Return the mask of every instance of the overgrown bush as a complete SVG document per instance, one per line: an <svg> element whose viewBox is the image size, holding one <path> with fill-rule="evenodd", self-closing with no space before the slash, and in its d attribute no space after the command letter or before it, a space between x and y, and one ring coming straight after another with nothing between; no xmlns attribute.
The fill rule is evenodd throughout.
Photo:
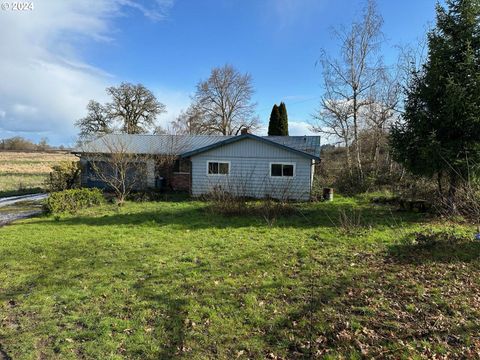
<svg viewBox="0 0 480 360"><path fill-rule="evenodd" d="M292 203L284 201L278 201L274 199L268 198L262 200L258 202L251 212L256 213L263 217L263 218L269 226L273 226L276 222L279 217L283 216L287 216L294 213L296 209Z"/></svg>
<svg viewBox="0 0 480 360"><path fill-rule="evenodd" d="M80 178L80 167L79 162L70 162L66 161L52 167L52 171L49 175L47 182L47 186L50 191L54 192L72 189L79 186Z"/></svg>
<svg viewBox="0 0 480 360"><path fill-rule="evenodd" d="M213 213L230 216L240 215L244 215L248 213L248 208L245 197L238 196L234 196L233 194L221 187L214 187L210 192L202 198L210 203L209 208Z"/></svg>
<svg viewBox="0 0 480 360"><path fill-rule="evenodd" d="M459 217L463 218L480 226L480 184L477 182L470 182L458 186L453 197L448 194L437 194L433 202L436 212L443 216L451 218L452 217L458 218Z"/></svg>
<svg viewBox="0 0 480 360"><path fill-rule="evenodd" d="M360 175L354 170L351 174L347 169L343 169L338 173L337 178L335 182L335 186L338 192L350 196L363 193L374 190L378 190L380 188L375 185L375 179L371 176L367 175L360 181Z"/></svg>
<svg viewBox="0 0 480 360"><path fill-rule="evenodd" d="M316 165L315 173L317 179L314 180L314 193L319 199L322 187L330 187L334 188L336 192L346 195L355 195L367 192L389 190L395 191L396 187L405 180L405 172L401 166L393 161L389 155L387 146L384 143L375 162L372 158L374 148L368 146L370 138L363 134L362 175L353 164L350 169L346 162L346 149L343 147L338 147L324 146L321 153L322 161Z"/></svg>
<svg viewBox="0 0 480 360"><path fill-rule="evenodd" d="M72 189L51 193L46 202L46 209L51 213L61 213L65 212L74 213L78 210L102 204L104 200L102 192L98 189L95 188L91 189L84 188L80 189Z"/></svg>
<svg viewBox="0 0 480 360"><path fill-rule="evenodd" d="M293 203L270 198L261 199L261 200L252 199L242 196L234 196L233 194L219 187L213 189L210 193L202 198L209 203L208 210L215 215L230 216L240 216L253 215L264 219L269 226L273 226L279 217L288 215L294 213L296 208Z"/></svg>

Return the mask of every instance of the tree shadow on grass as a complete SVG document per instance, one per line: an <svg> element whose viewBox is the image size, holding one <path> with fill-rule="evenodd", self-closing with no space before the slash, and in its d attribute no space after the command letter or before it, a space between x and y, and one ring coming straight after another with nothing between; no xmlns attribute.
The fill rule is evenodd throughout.
<svg viewBox="0 0 480 360"><path fill-rule="evenodd" d="M387 250L387 259L397 263L406 264L414 264L418 265L426 263L445 263L472 262L480 260L480 241L471 241L469 242L463 242L452 244L444 243L434 244L429 246L414 244L399 244L390 246Z"/></svg>
<svg viewBox="0 0 480 360"><path fill-rule="evenodd" d="M272 347L280 347L286 350L290 358L304 358L306 359L315 358L312 347L318 334L316 327L319 321L319 314L323 308L327 306L336 299L342 297L353 283L354 277L344 275L340 275L327 285L323 285L313 284L310 297L294 310L271 324L264 338L267 344ZM303 321L306 325L299 329L297 325ZM290 335L295 334L295 336Z"/></svg>
<svg viewBox="0 0 480 360"><path fill-rule="evenodd" d="M161 226L175 225L182 229L227 228L237 228L253 226L266 226L267 222L261 213L231 216L213 213L207 206L189 205L176 209L159 207L158 210L129 213L111 213L101 216L78 215L64 218L54 222L51 217L40 218L29 223L37 223L48 222L52 224L67 225L108 226L129 225L139 226L149 222ZM276 216L273 222L277 227L312 228L318 227L337 228L342 226L342 218L358 216L362 227L389 226L387 227L397 226L401 223L414 223L422 221L423 217L417 213L398 213L385 206L379 207L370 206L359 208L346 204L331 205L319 203L295 207L290 213Z"/></svg>
<svg viewBox="0 0 480 360"><path fill-rule="evenodd" d="M49 254L48 263L44 264L41 270L28 277L24 277L22 282L16 286L5 288L1 288L0 295L0 302L8 300L16 301L17 300L28 296L35 291L47 287L55 287L53 286L65 287L74 286L76 283L76 279L72 278L68 278L64 276L64 270L70 267L72 259L86 255L83 249L79 248L74 249L69 243L65 245L57 248L54 256L52 257L53 254Z"/></svg>
<svg viewBox="0 0 480 360"><path fill-rule="evenodd" d="M188 299L177 294L169 294L164 293L147 296L145 294L141 297L148 300L151 303L155 303L155 307L159 307L163 310L163 314L167 321L163 324L155 324L162 326L166 336L165 342L164 342L158 355L158 359L173 359L178 358L181 353L185 350L185 333L187 329Z"/></svg>

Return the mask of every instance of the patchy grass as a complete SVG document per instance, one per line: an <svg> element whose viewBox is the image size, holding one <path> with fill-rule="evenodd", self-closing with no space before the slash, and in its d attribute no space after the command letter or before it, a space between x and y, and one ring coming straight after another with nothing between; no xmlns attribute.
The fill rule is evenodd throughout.
<svg viewBox="0 0 480 360"><path fill-rule="evenodd" d="M6 196L29 193L33 190L34 192L44 188L44 184L47 177L51 170L52 166L62 161L74 161L78 159L74 156L67 153L26 152L0 152L0 196Z"/></svg>
<svg viewBox="0 0 480 360"><path fill-rule="evenodd" d="M383 358L478 357L480 349L480 279L479 242L467 241L454 245L442 241L441 248L420 246L410 239L424 228L442 228L450 225L433 223L419 214L398 213L385 206L375 206L366 201L338 197L333 203L297 204L297 213L278 219L272 227L258 216L229 217L213 216L206 203L184 201L129 203L119 209L111 205L85 210L75 216L66 215L31 219L0 229L0 349L13 359L82 359L255 358L289 359L302 358ZM473 234L473 230L466 226L461 231ZM355 224L344 229L343 223ZM351 213L355 220L347 221Z"/></svg>

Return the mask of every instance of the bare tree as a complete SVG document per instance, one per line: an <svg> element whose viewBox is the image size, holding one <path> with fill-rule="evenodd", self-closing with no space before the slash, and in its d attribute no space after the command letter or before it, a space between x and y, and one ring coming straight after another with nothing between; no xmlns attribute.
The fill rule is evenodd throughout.
<svg viewBox="0 0 480 360"><path fill-rule="evenodd" d="M76 121L75 125L80 131L79 135L81 139L88 139L95 136L102 135L112 132L112 121L107 115L106 109L103 105L96 101L90 100L87 106L87 116L83 118Z"/></svg>
<svg viewBox="0 0 480 360"><path fill-rule="evenodd" d="M155 121L158 115L165 112L165 105L158 101L151 91L141 84L122 83L118 86L114 86L107 88L107 93L111 96L112 101L106 104L107 117L112 120L119 121L123 132L133 134L144 133L155 128Z"/></svg>
<svg viewBox="0 0 480 360"><path fill-rule="evenodd" d="M398 107L401 99L401 95L402 91L398 76L400 72L393 73L386 70L382 73L377 82L370 90L369 103L364 112L366 123L372 134L372 140L373 144L372 148L371 161L376 174L379 168L379 159L381 144L382 141L386 141L388 131L390 126L397 117L399 113Z"/></svg>
<svg viewBox="0 0 480 360"><path fill-rule="evenodd" d="M161 154L156 154L155 157L156 173L166 179L165 185L174 190L172 180L176 171L180 172L185 171L190 172L191 163L189 159L183 159L178 155L185 152L187 148L191 148L189 142L189 138L177 135L168 135L164 137L164 152ZM187 166L188 171L182 169Z"/></svg>
<svg viewBox="0 0 480 360"><path fill-rule="evenodd" d="M154 136L155 135L164 135L168 134L168 128L166 129L160 125L156 125L153 131Z"/></svg>
<svg viewBox="0 0 480 360"><path fill-rule="evenodd" d="M351 118L353 141L353 146L355 154L355 162L360 178L363 179L360 138L359 138L361 115L362 108L369 104L368 92L378 81L379 72L382 68L381 58L375 55L380 47L382 40L381 28L383 23L383 18L378 14L375 0L368 0L360 20L353 23L351 27L339 29L334 32L335 37L340 43L340 55L335 58L328 56L324 50L320 60L323 69L323 73L326 95L332 98L322 100L323 110L330 113L333 117L337 116L335 111L331 112L331 107L323 105L331 103L346 104L351 108Z"/></svg>
<svg viewBox="0 0 480 360"><path fill-rule="evenodd" d="M196 92L193 98L194 102L194 108L199 116L198 128L196 129L201 133L212 134L235 135L241 132L242 128L253 129L258 128L258 120L254 113L256 104L252 102L253 88L251 76L247 73L243 74L230 65L225 66L213 69L209 78L198 83Z"/></svg>
<svg viewBox="0 0 480 360"><path fill-rule="evenodd" d="M352 161L350 148L352 137L352 106L348 103L332 100L333 96L330 96L332 89L326 87L326 93L321 101L320 109L313 116L315 123L311 125L312 131L324 134L330 138L332 137L339 140L345 148L345 159L347 168L351 175L352 172Z"/></svg>
<svg viewBox="0 0 480 360"><path fill-rule="evenodd" d="M428 44L427 37L422 37L417 40L414 46L410 45L401 45L397 46L399 54L399 58L397 66L398 75L398 79L401 84L402 88L405 92L414 80L415 74L419 74L422 70L422 66L426 60L428 49Z"/></svg>
<svg viewBox="0 0 480 360"><path fill-rule="evenodd" d="M132 152L127 139L114 136L105 136L93 142L84 145L83 151L89 154L88 159L88 164L96 179L104 183L106 187L114 192L119 205L123 204L126 198L132 191L145 185L147 180L148 164L149 156Z"/></svg>
<svg viewBox="0 0 480 360"><path fill-rule="evenodd" d="M175 120L171 122L171 129L173 133L178 134L196 134L209 133L202 126L202 114L200 108L195 104L191 104L186 110L181 112Z"/></svg>

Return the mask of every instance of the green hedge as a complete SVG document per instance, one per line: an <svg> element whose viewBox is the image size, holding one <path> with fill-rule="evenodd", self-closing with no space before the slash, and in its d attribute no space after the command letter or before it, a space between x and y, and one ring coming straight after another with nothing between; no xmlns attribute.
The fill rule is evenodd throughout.
<svg viewBox="0 0 480 360"><path fill-rule="evenodd" d="M83 208L91 207L103 203L104 200L102 192L98 189L95 188L91 189L83 188L81 189L71 189L53 193L52 192L47 200L46 205L47 210L52 213L59 213L66 212L73 213Z"/></svg>

